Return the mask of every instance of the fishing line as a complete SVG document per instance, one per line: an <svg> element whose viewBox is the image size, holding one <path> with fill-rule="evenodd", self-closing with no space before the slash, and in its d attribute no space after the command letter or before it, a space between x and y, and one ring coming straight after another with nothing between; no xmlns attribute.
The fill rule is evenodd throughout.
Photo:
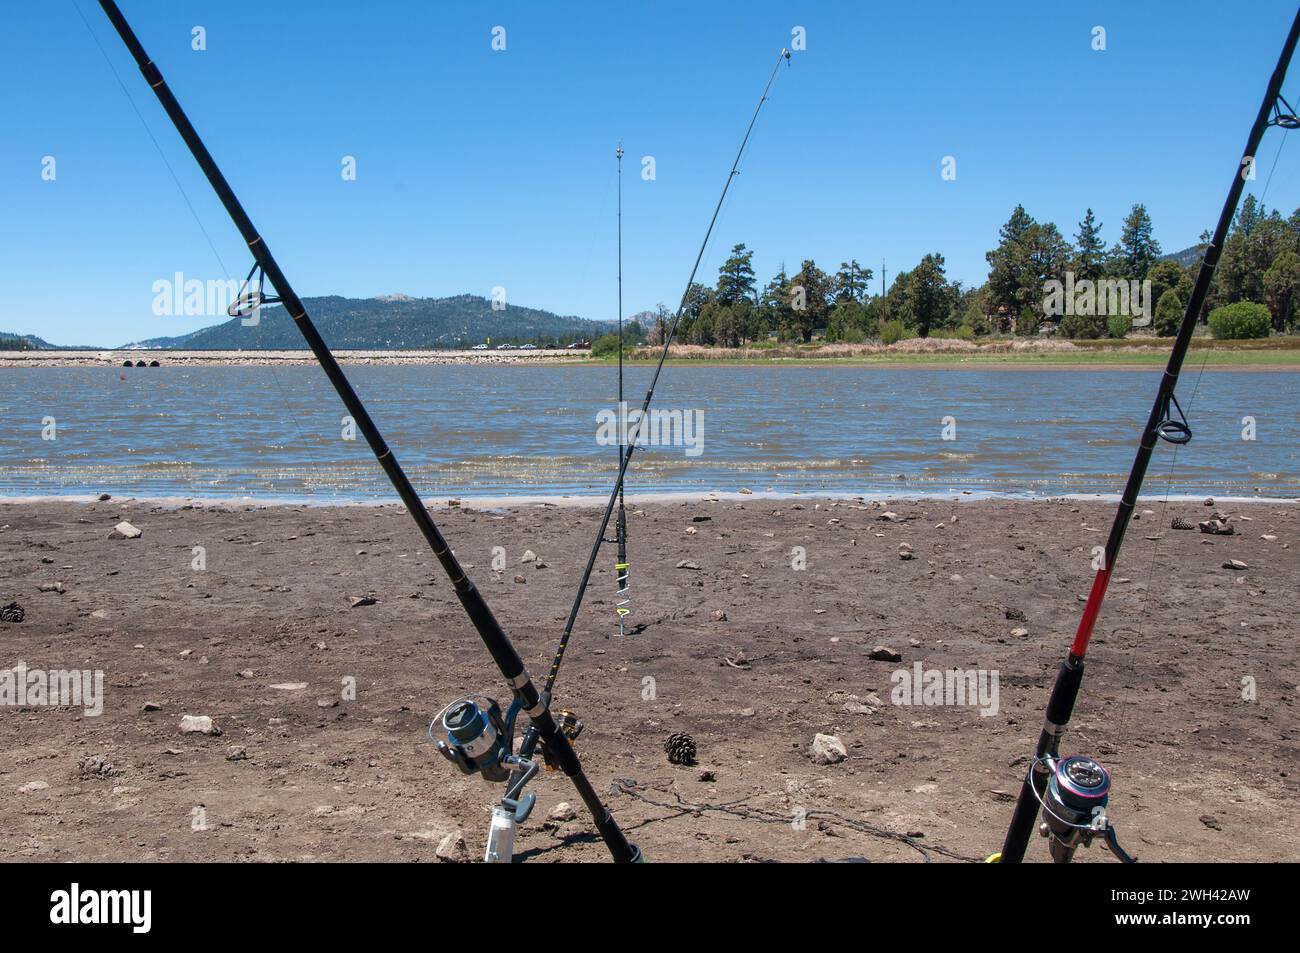
<svg viewBox="0 0 1300 953"><path fill-rule="evenodd" d="M753 113L712 215L693 265L674 319L668 329L658 361L641 408L640 420L645 418L695 278L733 181L739 174L739 166L756 124L760 112L768 97L782 62L790 62L790 52L783 48L765 86L763 93ZM638 442L634 440L628 444L622 456L615 485L611 491L586 567L580 580L577 592L546 681L544 693L549 696L553 689L594 564L597 553L603 540L629 465Z"/></svg>
<svg viewBox="0 0 1300 953"><path fill-rule="evenodd" d="M1174 443L1166 480L1166 489L1161 505L1158 539L1154 540L1153 554L1136 626L1134 630L1138 639L1142 637L1144 624L1149 612L1151 593L1151 582L1154 577L1154 571L1159 561L1160 545L1164 532L1172 531L1172 527L1166 529L1167 512L1180 445ZM1284 133L1279 139L1279 143L1272 166L1259 196L1261 212L1265 211L1265 200L1283 149L1288 137ZM1189 399L1186 414L1192 415L1194 405L1210 355L1210 349L1206 348L1195 379L1192 393Z"/></svg>
<svg viewBox="0 0 1300 953"><path fill-rule="evenodd" d="M791 56L789 49L782 48L752 115L710 219L673 320L666 330L663 345L647 391L641 406L639 420L645 420L657 384L701 262L733 181L739 173L739 167L763 106L768 98L782 63L789 63ZM597 531L543 689L542 696L549 702L600 548L603 542L631 460L638 443L632 439L621 456L619 470L605 506ZM530 728L525 735L520 749L524 757L531 756L539 740L539 733Z"/></svg>
<svg viewBox="0 0 1300 953"><path fill-rule="evenodd" d="M136 116L152 143L195 222L212 252L226 281L231 281L230 274L213 240L204 225L188 194L152 130L83 12L77 0L70 1ZM303 446L307 446L305 435L300 427L297 414L289 410L290 405L288 395L273 364L264 364L270 372L277 390L281 393L284 409L298 442ZM316 496L312 488L304 486L302 490L310 496Z"/></svg>
<svg viewBox="0 0 1300 953"><path fill-rule="evenodd" d="M611 794L624 795L648 805L676 812L668 817L652 819L659 821L686 814L718 813L742 819L787 825L791 824L791 814L782 812L744 806L744 800L720 803L689 803L675 791L670 792L676 800L675 804L652 798L641 791L637 782L631 779L615 779L611 785ZM965 855L937 844L922 844L916 837L883 828L829 810L811 809L802 814L804 820L822 820L831 821L863 834L900 843L920 853L926 863L932 862L931 852L968 863L979 863L983 859Z"/></svg>
<svg viewBox="0 0 1300 953"><path fill-rule="evenodd" d="M1250 129L1232 180L1198 270L1130 470L1108 536L1102 565L1097 569L1066 659L1060 663L1048 701L1030 769L1026 772L1001 851L989 859L1012 863L1021 863L1046 797L1069 815L1087 818L1090 806L1104 806L1110 791L1110 775L1094 760L1077 756L1061 759L1057 753L1079 697L1090 642L1158 440L1178 445L1191 440L1192 432L1174 393L1245 187L1244 164L1256 156L1267 127L1300 128L1300 118L1280 112L1281 92L1285 75L1300 38L1300 11L1296 12ZM1115 830L1103 813L1092 811L1097 821L1087 832L1055 823L1053 817L1043 815L1053 861L1068 862L1077 848L1104 834L1106 846L1122 861L1133 861L1119 845Z"/></svg>
<svg viewBox="0 0 1300 953"><path fill-rule="evenodd" d="M518 652L477 587L472 582L339 363L326 344L299 297L155 63L150 58L114 0L98 1L240 234L261 271L283 301L285 309L333 387L447 577L469 621L514 697L504 720L494 701L485 713L470 696L445 709L442 721L449 738L438 749L463 771L481 773L486 779L504 775L503 765L525 768L524 760L512 754L514 717L526 714L550 761L563 771L586 806L615 862L640 862L642 853L627 839L587 777L572 744L582 724L560 712L558 721L530 676ZM531 796L515 803L508 795L518 787L509 787L500 807L516 809L526 815L532 804ZM523 775L525 781L537 768L531 762ZM494 810L493 826L496 831L498 814Z"/></svg>
<svg viewBox="0 0 1300 953"><path fill-rule="evenodd" d="M225 278L229 280L229 273L214 243L202 222L184 187L125 84L81 9L78 0L71 0L71 2L135 114L149 137L194 220L217 260Z"/></svg>

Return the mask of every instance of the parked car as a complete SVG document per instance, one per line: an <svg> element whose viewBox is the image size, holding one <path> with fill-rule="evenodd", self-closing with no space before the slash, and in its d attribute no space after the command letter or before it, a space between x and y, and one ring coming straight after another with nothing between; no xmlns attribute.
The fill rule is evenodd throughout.
<svg viewBox="0 0 1300 953"><path fill-rule="evenodd" d="M512 345L504 343L497 345L496 350L502 350L511 349Z"/></svg>
<svg viewBox="0 0 1300 953"><path fill-rule="evenodd" d="M520 349L523 350L536 350L537 346L531 343L527 343L522 345Z"/></svg>
<svg viewBox="0 0 1300 953"><path fill-rule="evenodd" d="M474 350L489 350L489 345L484 343L474 345L471 349Z"/></svg>

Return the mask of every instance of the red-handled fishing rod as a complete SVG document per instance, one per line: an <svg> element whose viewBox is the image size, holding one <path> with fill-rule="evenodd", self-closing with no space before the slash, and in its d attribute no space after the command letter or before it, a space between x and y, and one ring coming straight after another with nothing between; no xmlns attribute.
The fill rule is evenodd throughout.
<svg viewBox="0 0 1300 953"><path fill-rule="evenodd" d="M617 547L615 569L617 593L616 610L619 636L625 635L626 616L630 613L630 586L629 575L630 567L627 555L627 527L623 485L620 481L615 536ZM620 417L618 455L621 463L625 447L623 440L624 427L620 424L624 413L624 345L622 245L621 161L624 153L621 140L615 152L618 165L618 240L617 244L618 284L618 410Z"/></svg>
<svg viewBox="0 0 1300 953"><path fill-rule="evenodd" d="M522 709L556 765L569 777L594 818L597 828L616 862L640 861L641 853L627 839L585 775L567 735L561 729L531 679L517 651L482 596L463 569L339 365L318 332L303 305L156 66L148 56L114 0L98 0L250 249L262 273L275 289L287 314L291 317L370 446L373 453L451 581L458 598L514 694L513 714ZM444 723L475 757L461 757L457 765L489 776L506 774L501 765L510 758L496 725L462 699L444 710ZM456 750L447 756L455 760Z"/></svg>
<svg viewBox="0 0 1300 953"><path fill-rule="evenodd" d="M1066 660L1062 663L1047 706L1045 722L999 857L992 858L1008 864L1022 861L1040 809L1054 860L1068 862L1075 848L1100 835L1120 859L1127 860L1104 813L1110 780L1104 768L1088 757L1058 758L1059 743L1074 709L1082 681L1086 653L1157 439L1180 445L1191 441L1191 430L1174 394L1178 378L1230 227L1265 130L1272 125L1294 130L1300 124L1280 94L1289 64L1300 37L1300 14L1298 10L1253 124L1212 237L1208 244L1106 543L1102 565L1098 569Z"/></svg>

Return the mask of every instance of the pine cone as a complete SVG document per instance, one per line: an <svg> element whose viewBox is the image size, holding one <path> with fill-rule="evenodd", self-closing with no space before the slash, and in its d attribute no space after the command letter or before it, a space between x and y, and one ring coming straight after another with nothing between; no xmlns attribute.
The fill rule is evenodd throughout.
<svg viewBox="0 0 1300 953"><path fill-rule="evenodd" d="M25 616L24 609L16 602L12 602L0 608L0 621L16 623L22 622Z"/></svg>
<svg viewBox="0 0 1300 953"><path fill-rule="evenodd" d="M1172 521L1171 528L1177 530L1191 530L1195 528L1192 523L1180 517L1175 517Z"/></svg>
<svg viewBox="0 0 1300 953"><path fill-rule="evenodd" d="M668 736L663 746L670 763L687 766L695 764L697 751L695 742L687 732L677 732Z"/></svg>

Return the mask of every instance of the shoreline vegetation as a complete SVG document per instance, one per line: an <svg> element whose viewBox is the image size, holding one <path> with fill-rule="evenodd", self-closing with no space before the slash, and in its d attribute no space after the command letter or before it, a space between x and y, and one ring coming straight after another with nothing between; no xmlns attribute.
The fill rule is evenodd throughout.
<svg viewBox="0 0 1300 953"><path fill-rule="evenodd" d="M494 302L468 294L427 300L398 294L358 300L331 296L305 299L322 317L321 332L342 364L504 364L615 359L620 349L633 361L653 360L673 327L671 362L768 362L811 361L920 364L1007 363L1035 365L1147 366L1164 363L1195 284L1209 236L1179 252L1163 255L1146 207L1138 203L1125 218L1119 240L1108 249L1092 209L1086 211L1072 244L1054 223L1037 221L1019 204L999 231L997 246L986 253L989 275L978 287L948 279L943 254L927 253L913 269L898 272L873 295L874 270L851 258L830 273L808 259L791 275L784 266L760 289L750 248L736 243L721 265L715 286L691 282L676 313L664 306L631 314L616 334L613 322L568 318L520 305L497 309ZM1212 350L1205 365L1300 367L1300 208L1286 218L1248 195L1235 218L1198 319L1193 351ZM179 337L151 339L121 348L56 348L40 337L0 332L0 367L93 365L106 363L241 364L310 363L283 309L271 307L255 328L243 328L238 318ZM588 341L602 327L612 331Z"/></svg>
<svg viewBox="0 0 1300 953"><path fill-rule="evenodd" d="M1036 367L1142 368L1163 365L1168 359L1169 340L1156 337L1079 341L1008 338L974 341L933 337L906 339L893 344L845 343L777 344L730 347L687 344L672 346L668 360L675 364L889 365L957 367L998 365ZM119 367L126 372L125 362L157 361L163 366L282 366L314 364L314 357L306 350L211 351L29 350L0 352L0 367ZM339 350L334 353L346 365L563 365L612 363L616 356L594 357L588 352L533 350L474 351L456 350ZM1193 340L1189 363L1208 368L1300 370L1300 337L1276 337L1248 340L1219 340L1201 336ZM648 364L659 359L658 347L640 347L627 350L627 361Z"/></svg>

